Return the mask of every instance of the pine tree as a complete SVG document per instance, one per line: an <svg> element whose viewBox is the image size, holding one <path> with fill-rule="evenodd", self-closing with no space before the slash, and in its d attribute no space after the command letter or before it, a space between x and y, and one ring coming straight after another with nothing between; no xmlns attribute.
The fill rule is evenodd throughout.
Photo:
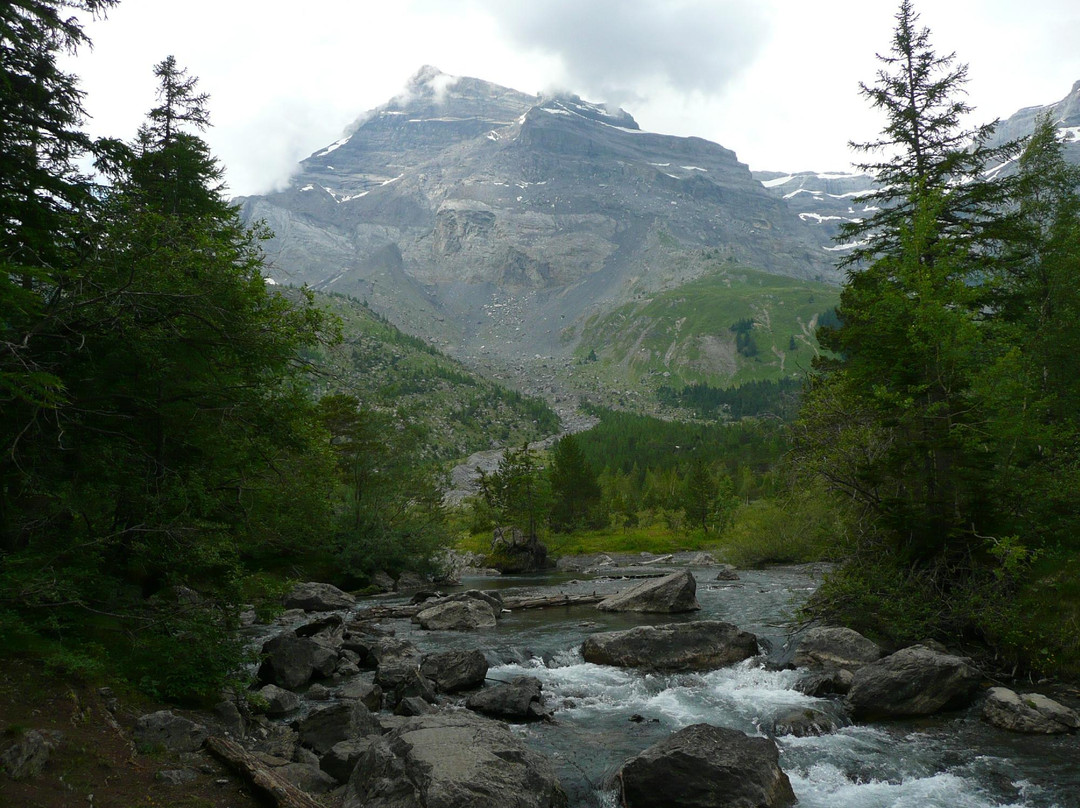
<svg viewBox="0 0 1080 808"><path fill-rule="evenodd" d="M559 532L568 532L582 527L596 525L601 521L598 510L601 502L602 492L595 473L586 460L574 435L566 435L557 442L553 448L549 477L552 502L549 519L552 529Z"/></svg>

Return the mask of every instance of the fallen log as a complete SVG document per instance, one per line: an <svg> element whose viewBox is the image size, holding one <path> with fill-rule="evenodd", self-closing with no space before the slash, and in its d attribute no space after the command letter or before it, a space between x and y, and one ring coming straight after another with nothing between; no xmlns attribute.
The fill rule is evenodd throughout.
<svg viewBox="0 0 1080 808"><path fill-rule="evenodd" d="M533 598L505 598L503 602L504 608L512 611L516 609L531 609L573 605L594 604L603 600L609 595L588 594L590 595L561 595Z"/></svg>
<svg viewBox="0 0 1080 808"><path fill-rule="evenodd" d="M212 735L206 742L209 751L244 777L256 791L271 801L278 808L325 808L325 806L275 773L241 746L233 741Z"/></svg>

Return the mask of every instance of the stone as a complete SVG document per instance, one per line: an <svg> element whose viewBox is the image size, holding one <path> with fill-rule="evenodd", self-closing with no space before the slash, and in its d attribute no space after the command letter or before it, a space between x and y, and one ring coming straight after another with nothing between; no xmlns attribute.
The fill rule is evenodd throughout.
<svg viewBox="0 0 1080 808"><path fill-rule="evenodd" d="M430 582L424 577L414 572L406 571L400 574L394 585L394 591L399 592L411 592L424 589L430 586Z"/></svg>
<svg viewBox="0 0 1080 808"><path fill-rule="evenodd" d="M666 671L701 671L725 667L757 655L758 645L755 635L742 631L732 624L720 621L697 621L657 626L640 626L629 630L599 633L587 637L581 649L585 662L623 667L634 667Z"/></svg>
<svg viewBox="0 0 1080 808"><path fill-rule="evenodd" d="M383 570L378 570L370 577L370 585L376 587L383 593L394 591L395 581L391 576Z"/></svg>
<svg viewBox="0 0 1080 808"><path fill-rule="evenodd" d="M982 709L982 717L993 726L1012 732L1034 734L1057 734L1075 731L1080 725L1080 717L1077 712L1041 694L1031 693L1021 695L1005 687L994 687L989 690Z"/></svg>
<svg viewBox="0 0 1080 808"><path fill-rule="evenodd" d="M420 669L421 674L433 682L440 692L451 693L481 686L484 682L489 666L484 654L477 649L467 651L463 650L452 650L428 654L422 658Z"/></svg>
<svg viewBox="0 0 1080 808"><path fill-rule="evenodd" d="M24 733L0 755L0 764L7 776L14 780L27 780L40 776L52 753L63 741L63 734L58 731L30 729Z"/></svg>
<svg viewBox="0 0 1080 808"><path fill-rule="evenodd" d="M350 741L343 741L336 744L320 759L320 768L335 779L339 783L343 784L347 782L360 757L375 740L377 736L370 736Z"/></svg>
<svg viewBox="0 0 1080 808"><path fill-rule="evenodd" d="M260 711L270 717L282 717L298 710L301 704L299 696L291 691L287 690L276 685L268 684L256 691L266 705Z"/></svg>
<svg viewBox="0 0 1080 808"><path fill-rule="evenodd" d="M730 806L734 808L786 808L797 803L787 775L780 769L778 748L771 739L747 736L737 730L697 723L685 728L644 751L624 764L616 776L623 808L704 808L708 806Z"/></svg>
<svg viewBox="0 0 1080 808"><path fill-rule="evenodd" d="M541 682L536 677L520 676L513 679L508 683L501 683L486 687L472 695L466 702L467 708L493 717L522 720L536 720L550 717L550 712L544 705Z"/></svg>
<svg viewBox="0 0 1080 808"><path fill-rule="evenodd" d="M480 629L493 628L497 625L495 613L490 605L478 600L468 599L468 600L440 602L419 612L414 619L426 630L470 631Z"/></svg>
<svg viewBox="0 0 1080 808"><path fill-rule="evenodd" d="M297 725L300 743L310 748L320 755L326 754L336 743L381 733L381 728L376 718L360 701L334 704L312 712Z"/></svg>
<svg viewBox="0 0 1080 808"><path fill-rule="evenodd" d="M243 738L246 732L246 722L235 700L230 698L217 703L214 708L214 714L225 734L235 739Z"/></svg>
<svg viewBox="0 0 1080 808"><path fill-rule="evenodd" d="M696 581L690 570L683 570L660 578L646 580L622 592L607 598L597 605L597 610L613 612L675 613L699 610L700 606L696 599Z"/></svg>
<svg viewBox="0 0 1080 808"><path fill-rule="evenodd" d="M313 794L324 794L338 787L339 783L334 777L317 766L306 763L292 762L275 769L275 773L306 793Z"/></svg>
<svg viewBox="0 0 1080 808"><path fill-rule="evenodd" d="M165 710L141 716L136 722L133 735L136 744L141 747L150 749L161 748L171 752L190 752L201 748L209 733L205 726Z"/></svg>
<svg viewBox="0 0 1080 808"><path fill-rule="evenodd" d="M289 632L272 638L263 644L262 652L265 658L259 668L258 677L264 683L275 684L290 690L295 690L306 684L315 676L328 676L332 674L337 665L337 655L335 651L325 647L313 638L296 636Z"/></svg>
<svg viewBox="0 0 1080 808"><path fill-rule="evenodd" d="M343 700L358 700L375 713L382 708L383 700L383 691L380 685L358 677L345 682L337 691L336 696Z"/></svg>
<svg viewBox="0 0 1080 808"><path fill-rule="evenodd" d="M423 715L433 712L433 707L420 696L408 696L399 700L394 710L394 715L409 717Z"/></svg>
<svg viewBox="0 0 1080 808"><path fill-rule="evenodd" d="M161 770L155 773L155 779L168 785L173 786L184 786L189 785L198 779L198 773L190 769L171 769L169 770Z"/></svg>
<svg viewBox="0 0 1080 808"><path fill-rule="evenodd" d="M356 600L354 596L326 583L310 582L304 582L296 585L293 589L284 599L284 606L288 609L302 609L306 612L321 612L348 609L355 605Z"/></svg>
<svg viewBox="0 0 1080 808"><path fill-rule="evenodd" d="M344 795L343 808L524 808L566 808L567 800L550 761L529 748L503 724L464 712L454 712L409 718L387 735L374 741L357 760Z"/></svg>
<svg viewBox="0 0 1080 808"><path fill-rule="evenodd" d="M250 723L245 744L255 752L261 753L289 760L294 757L298 739L298 733L289 727L266 718L260 715L254 717Z"/></svg>
<svg viewBox="0 0 1080 808"><path fill-rule="evenodd" d="M969 702L980 680L979 673L966 658L941 653L917 644L904 649L855 671L848 699L855 715L860 718L915 716L932 714L946 708L962 706Z"/></svg>
<svg viewBox="0 0 1080 808"><path fill-rule="evenodd" d="M728 564L720 564L716 575L715 580L720 581L735 581L740 580L735 567Z"/></svg>
<svg viewBox="0 0 1080 808"><path fill-rule="evenodd" d="M796 648L793 661L797 667L829 667L854 671L881 658L882 650L877 644L851 629L840 627L816 627L808 630L801 638Z"/></svg>
<svg viewBox="0 0 1080 808"><path fill-rule="evenodd" d="M837 668L829 668L823 670L806 672L795 684L795 689L809 696L820 697L830 695L844 695L849 692L853 678L853 673L848 670Z"/></svg>

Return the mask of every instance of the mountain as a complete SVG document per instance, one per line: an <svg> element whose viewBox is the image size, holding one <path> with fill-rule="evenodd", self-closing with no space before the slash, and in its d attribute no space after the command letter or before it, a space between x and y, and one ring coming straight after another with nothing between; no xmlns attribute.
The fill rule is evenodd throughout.
<svg viewBox="0 0 1080 808"><path fill-rule="evenodd" d="M817 233L817 243L825 250L836 255L842 254L846 248L834 240L842 223L856 219L875 210L859 200L875 188L873 178L866 174L800 172L792 174L770 171L754 171L753 176L778 198L783 200L802 221L814 227ZM1042 116L1049 115L1055 123L1064 146L1065 158L1080 166L1080 81L1077 81L1067 96L1054 104L1023 108L998 124L988 145L997 146L1032 135L1036 121ZM1015 159L1002 164L987 167L988 173L1009 173L1014 170Z"/></svg>
<svg viewBox="0 0 1080 808"><path fill-rule="evenodd" d="M452 77L424 67L402 95L360 117L343 138L306 158L286 190L241 200L244 217L265 220L276 234L267 249L272 265L269 276L279 283L299 283L360 298L406 331L424 337L468 361L502 367L571 356L587 318L697 278L715 269L715 259L789 277L820 280L835 279L831 258L812 228L758 181L732 151L706 140L644 133L630 114L567 95L533 96L477 79Z"/></svg>

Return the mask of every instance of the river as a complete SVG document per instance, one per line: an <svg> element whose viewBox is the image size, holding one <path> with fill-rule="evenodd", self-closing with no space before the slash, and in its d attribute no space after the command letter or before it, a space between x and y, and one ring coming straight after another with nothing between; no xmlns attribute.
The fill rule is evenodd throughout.
<svg viewBox="0 0 1080 808"><path fill-rule="evenodd" d="M811 566L740 572L739 582L715 581L716 571L694 567L701 610L688 616L605 614L587 606L522 611L506 615L497 628L480 634L422 631L405 620L386 623L425 651L480 647L492 664L488 678L506 680L525 673L541 679L547 703L556 710L553 722L516 726L525 741L554 760L573 806L616 806L615 793L604 786L625 760L684 726L704 721L757 735L768 734L774 720L794 708L810 707L840 716L837 702L807 696L793 689L800 673L753 663L701 674L657 675L584 663L579 648L589 633L642 624L720 618L758 635L773 662L789 657L792 613L818 585L820 570ZM1080 745L1076 736L1031 737L1004 733L981 722L975 709L927 719L848 726L818 737L777 736L781 766L789 777L802 808L1080 808ZM625 585L562 574L466 580L463 586L522 594L583 593Z"/></svg>

